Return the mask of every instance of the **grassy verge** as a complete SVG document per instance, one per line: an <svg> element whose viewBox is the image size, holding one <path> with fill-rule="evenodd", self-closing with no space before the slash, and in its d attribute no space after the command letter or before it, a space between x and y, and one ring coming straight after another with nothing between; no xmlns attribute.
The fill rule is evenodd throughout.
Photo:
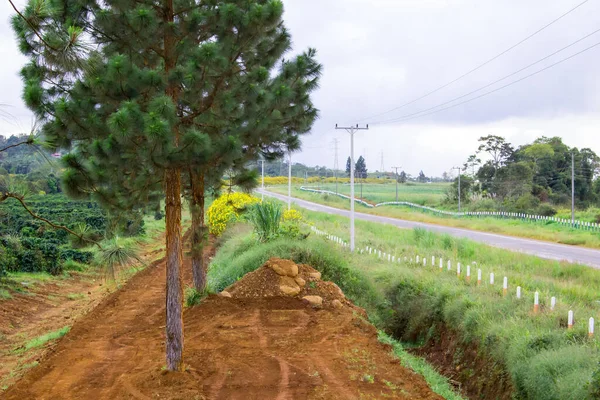
<svg viewBox="0 0 600 400"><path fill-rule="evenodd" d="M351 266L348 256L337 251L331 244L314 237L306 240L292 240L284 238L261 244L257 244L256 238L250 232L249 228L240 224L226 232L221 241L222 245L209 266L209 291L220 291L242 277L260 266L271 257L280 257L292 259L296 262L309 264L321 271L323 279L336 282L354 303L366 309L372 322L377 326L386 326L390 317L388 306L382 291L377 290L374 282L367 272ZM405 353L400 344L385 336L381 336L382 341L393 345L395 355L401 359L403 365L423 375L434 391L447 399L463 399L451 387L446 378L438 374L434 368L418 357Z"/></svg>
<svg viewBox="0 0 600 400"><path fill-rule="evenodd" d="M432 215L402 207L391 206L387 207L369 208L357 203L356 210L363 213L378 215L400 219L467 229L546 241L550 242L594 248L600 248L600 234L579 230L549 222L545 224L539 223L523 222L519 220L503 220L495 218L466 218L462 219ZM350 205L348 200L335 196L302 191L295 187L292 191L292 196L317 203L341 209L350 210ZM287 194L287 188L274 186L267 189L277 193Z"/></svg>
<svg viewBox="0 0 600 400"><path fill-rule="evenodd" d="M517 398L537 399L592 398L594 390L598 391L599 377L593 378L594 371L599 371L600 343L596 338L587 338L587 318L594 317L597 321L600 310L600 271L588 267L550 261L486 246L464 239L458 239L421 230L405 231L389 226L361 221L357 221L356 227L359 247L371 246L401 258L421 256L441 258L453 261L453 271L448 273L444 260L444 268L416 266L409 263L388 263L368 255L353 255L350 265L355 269L365 272L385 295L388 306L385 328L393 330L396 337L404 341L421 342L435 340L442 330L447 329L457 332L464 344L472 343L509 373ZM347 219L320 213L303 211L304 215L319 228L347 240ZM475 261L483 273L483 286L477 286L474 280L470 283L456 277L455 266L458 261L464 266L471 264L476 275ZM540 294L541 313L533 315L533 294L537 290ZM574 311L576 323L573 329L566 329L568 309ZM501 281L505 275L509 280L509 296L503 297ZM477 372L465 368L460 373L466 382ZM523 298L517 301L514 292L517 285L523 287ZM550 311L550 299L553 295L558 299L555 311ZM490 271L496 274L496 285L490 285L488 278Z"/></svg>

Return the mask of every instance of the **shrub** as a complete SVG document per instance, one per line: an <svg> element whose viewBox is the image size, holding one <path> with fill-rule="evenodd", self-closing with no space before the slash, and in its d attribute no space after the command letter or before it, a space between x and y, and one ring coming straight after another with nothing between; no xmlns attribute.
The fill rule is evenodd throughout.
<svg viewBox="0 0 600 400"><path fill-rule="evenodd" d="M294 209L288 209L290 210L286 210L283 214L283 221L287 222L290 221L294 222L298 222L302 220L302 214L298 211Z"/></svg>
<svg viewBox="0 0 600 400"><path fill-rule="evenodd" d="M259 241L264 242L268 241L277 237L280 232L280 225L282 213L281 207L279 204L271 202L261 202L263 203L258 203L253 206L249 216L249 219L253 226L256 234L258 235Z"/></svg>
<svg viewBox="0 0 600 400"><path fill-rule="evenodd" d="M538 215L545 216L553 216L557 214L557 210L550 205L546 203L542 203L537 209L536 212Z"/></svg>
<svg viewBox="0 0 600 400"><path fill-rule="evenodd" d="M242 193L234 193L230 194L225 194L216 199L211 205L207 212L209 228L209 232L214 235L217 236L221 235L225 230L228 224L239 220L242 214L246 211L249 206L260 201L259 199L248 194Z"/></svg>
<svg viewBox="0 0 600 400"><path fill-rule="evenodd" d="M187 307L192 307L196 305L200 304L201 301L209 295L209 290L199 291L197 289L190 287L188 287L185 292L185 303Z"/></svg>
<svg viewBox="0 0 600 400"><path fill-rule="evenodd" d="M92 261L94 256L92 252L86 251L82 251L71 249L66 249L61 251L60 258L63 260L71 260L75 261L79 263L87 264Z"/></svg>

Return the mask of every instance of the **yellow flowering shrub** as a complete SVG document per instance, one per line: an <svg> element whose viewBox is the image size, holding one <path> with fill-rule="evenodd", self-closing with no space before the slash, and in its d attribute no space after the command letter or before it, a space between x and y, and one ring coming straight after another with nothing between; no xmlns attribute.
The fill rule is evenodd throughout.
<svg viewBox="0 0 600 400"><path fill-rule="evenodd" d="M301 220L302 220L302 216L300 212L294 209L289 209L291 210L286 210L283 214L283 221L288 222L297 222Z"/></svg>
<svg viewBox="0 0 600 400"><path fill-rule="evenodd" d="M221 235L229 223L239 220L240 216L247 208L249 206L260 201L260 199L245 193L228 193L222 195L213 202L207 211L209 230L210 233L217 236Z"/></svg>

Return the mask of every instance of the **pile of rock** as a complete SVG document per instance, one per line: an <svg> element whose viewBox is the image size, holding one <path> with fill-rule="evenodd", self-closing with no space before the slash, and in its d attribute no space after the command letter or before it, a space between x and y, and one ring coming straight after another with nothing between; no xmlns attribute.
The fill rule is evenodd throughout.
<svg viewBox="0 0 600 400"><path fill-rule="evenodd" d="M341 308L347 302L341 289L333 283L321 281L321 273L309 266L302 264L298 265L291 260L276 258L272 258L255 271L248 274L225 291L221 292L221 296L238 298L251 297L270 297L275 296L298 297L312 307L318 309L323 307L325 303L335 308Z"/></svg>

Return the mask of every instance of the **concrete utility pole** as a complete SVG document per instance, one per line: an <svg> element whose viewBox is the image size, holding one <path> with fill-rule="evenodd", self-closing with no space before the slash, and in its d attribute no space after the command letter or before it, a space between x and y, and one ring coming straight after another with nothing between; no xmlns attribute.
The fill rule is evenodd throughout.
<svg viewBox="0 0 600 400"><path fill-rule="evenodd" d="M572 186L571 190L572 194L571 211L571 218L572 226L576 225L575 224L575 164L574 153L573 151L571 152L572 156L572 172L571 176L572 180Z"/></svg>
<svg viewBox="0 0 600 400"><path fill-rule="evenodd" d="M292 169L291 158L291 151L288 151L288 210L292 209L291 208L291 187L292 177L291 173Z"/></svg>
<svg viewBox="0 0 600 400"><path fill-rule="evenodd" d="M336 123L335 129L337 130L341 129L346 130L350 134L351 142L351 152L350 156L351 160L350 171L350 200L351 204L350 221L350 249L353 253L355 249L355 236L354 221L355 217L354 212L354 205L355 201L354 192L354 176L355 172L354 155L354 134L359 130L369 130L368 123L365 128L360 128L358 124L354 127L339 127Z"/></svg>
<svg viewBox="0 0 600 400"><path fill-rule="evenodd" d="M335 156L334 157L334 172L335 176L336 192L336 196L338 193L338 188L337 171L339 167L338 162L338 145L339 139L335 138L334 141Z"/></svg>
<svg viewBox="0 0 600 400"><path fill-rule="evenodd" d="M396 202L398 202L398 181L399 177L398 173L398 169L402 168L401 166L399 167L392 167L390 168L395 169L396 173Z"/></svg>
<svg viewBox="0 0 600 400"><path fill-rule="evenodd" d="M384 175L385 173L384 158L384 154L382 150L380 154L381 156L381 167L380 165L381 170L381 174Z"/></svg>
<svg viewBox="0 0 600 400"><path fill-rule="evenodd" d="M453 169L457 169L458 171L458 211L460 214L461 210L461 168L459 167L453 167Z"/></svg>
<svg viewBox="0 0 600 400"><path fill-rule="evenodd" d="M261 200L264 201L264 188L265 190L264 183L264 166L265 160L259 160L258 162L262 164L261 167L262 173L261 196Z"/></svg>

